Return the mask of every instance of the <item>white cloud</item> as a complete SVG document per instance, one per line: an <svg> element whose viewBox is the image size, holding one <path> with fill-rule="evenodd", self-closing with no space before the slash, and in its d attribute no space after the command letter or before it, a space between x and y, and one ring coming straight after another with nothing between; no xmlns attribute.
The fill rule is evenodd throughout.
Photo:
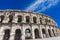
<svg viewBox="0 0 60 40"><path fill-rule="evenodd" d="M40 3L44 1L42 0L37 0L36 2L32 4L28 7L25 9L29 11L35 10Z"/></svg>
<svg viewBox="0 0 60 40"><path fill-rule="evenodd" d="M58 0L37 0L37 1L26 8L27 11L36 11L34 10L38 9L37 12L40 12L45 10L51 7L51 6L55 6L58 2Z"/></svg>

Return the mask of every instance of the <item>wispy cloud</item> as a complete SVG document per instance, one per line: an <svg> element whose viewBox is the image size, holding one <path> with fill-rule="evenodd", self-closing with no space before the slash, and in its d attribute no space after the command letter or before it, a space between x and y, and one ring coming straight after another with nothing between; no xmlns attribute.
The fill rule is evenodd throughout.
<svg viewBox="0 0 60 40"><path fill-rule="evenodd" d="M27 11L35 11L36 10L38 12L44 11L45 10L51 7L51 6L55 6L58 2L58 0L37 0L37 1L26 8Z"/></svg>
<svg viewBox="0 0 60 40"><path fill-rule="evenodd" d="M35 10L40 3L44 1L42 0L37 0L37 1L26 8L26 10L31 11Z"/></svg>

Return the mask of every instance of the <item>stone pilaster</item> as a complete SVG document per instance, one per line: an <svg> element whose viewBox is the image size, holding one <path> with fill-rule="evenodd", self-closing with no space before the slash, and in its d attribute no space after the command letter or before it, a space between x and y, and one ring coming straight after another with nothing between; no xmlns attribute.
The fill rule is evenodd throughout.
<svg viewBox="0 0 60 40"><path fill-rule="evenodd" d="M0 32L0 40L3 40L4 34L5 33Z"/></svg>
<svg viewBox="0 0 60 40"><path fill-rule="evenodd" d="M30 13L30 22L33 23L33 17Z"/></svg>
<svg viewBox="0 0 60 40"><path fill-rule="evenodd" d="M4 28L2 27L0 27L0 40L3 40L4 34Z"/></svg>
<svg viewBox="0 0 60 40"><path fill-rule="evenodd" d="M12 28L10 34L10 39L8 40L14 40L15 35L15 31L13 27Z"/></svg>
<svg viewBox="0 0 60 40"><path fill-rule="evenodd" d="M49 37L48 28L47 27L49 26L46 26L45 31L46 29L46 37L48 38Z"/></svg>
<svg viewBox="0 0 60 40"><path fill-rule="evenodd" d="M26 18L24 14L23 13L22 19L22 23L26 23L26 19L25 21Z"/></svg>
<svg viewBox="0 0 60 40"><path fill-rule="evenodd" d="M32 39L34 40L35 39L34 28L32 25Z"/></svg>
<svg viewBox="0 0 60 40"><path fill-rule="evenodd" d="M52 29L50 29L51 33L51 36L54 37L54 35Z"/></svg>
<svg viewBox="0 0 60 40"><path fill-rule="evenodd" d="M8 40L14 40L15 34L16 33L11 33L10 35L10 39Z"/></svg>
<svg viewBox="0 0 60 40"><path fill-rule="evenodd" d="M18 19L17 15L15 16L14 17L12 22L17 23Z"/></svg>
<svg viewBox="0 0 60 40"><path fill-rule="evenodd" d="M23 24L22 28L21 33L22 31L22 38L21 36L22 40L25 40L25 28Z"/></svg>
<svg viewBox="0 0 60 40"><path fill-rule="evenodd" d="M42 26L40 24L40 37L43 38L42 30Z"/></svg>
<svg viewBox="0 0 60 40"><path fill-rule="evenodd" d="M56 37L56 31L54 27L54 33Z"/></svg>
<svg viewBox="0 0 60 40"><path fill-rule="evenodd" d="M3 40L4 35L0 35L0 40Z"/></svg>

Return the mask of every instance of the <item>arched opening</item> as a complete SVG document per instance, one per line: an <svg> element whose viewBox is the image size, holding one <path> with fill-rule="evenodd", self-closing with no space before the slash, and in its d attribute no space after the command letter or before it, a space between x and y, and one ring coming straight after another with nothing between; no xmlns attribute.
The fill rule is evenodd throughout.
<svg viewBox="0 0 60 40"><path fill-rule="evenodd" d="M40 38L39 31L40 30L36 29L34 30L35 36L35 38Z"/></svg>
<svg viewBox="0 0 60 40"><path fill-rule="evenodd" d="M18 15L18 21L19 23L22 22L22 16Z"/></svg>
<svg viewBox="0 0 60 40"><path fill-rule="evenodd" d="M51 21L52 20L48 20L49 24Z"/></svg>
<svg viewBox="0 0 60 40"><path fill-rule="evenodd" d="M13 15L9 15L9 22L12 22L13 18Z"/></svg>
<svg viewBox="0 0 60 40"><path fill-rule="evenodd" d="M1 24L4 19L4 15L1 15L0 18L0 22Z"/></svg>
<svg viewBox="0 0 60 40"><path fill-rule="evenodd" d="M32 34L30 29L26 29L25 32L25 39L31 39L32 38Z"/></svg>
<svg viewBox="0 0 60 40"><path fill-rule="evenodd" d="M54 35L55 36L56 36L53 29L52 30L52 31Z"/></svg>
<svg viewBox="0 0 60 40"><path fill-rule="evenodd" d="M48 30L49 36L52 37L51 34L51 32L49 28Z"/></svg>
<svg viewBox="0 0 60 40"><path fill-rule="evenodd" d="M29 23L30 21L30 20L29 16L26 16L26 23Z"/></svg>
<svg viewBox="0 0 60 40"><path fill-rule="evenodd" d="M45 20L45 21L47 25L48 20L47 17Z"/></svg>
<svg viewBox="0 0 60 40"><path fill-rule="evenodd" d="M13 40L21 40L21 30L19 29L18 28L15 32L15 39Z"/></svg>
<svg viewBox="0 0 60 40"><path fill-rule="evenodd" d="M44 38L46 38L46 33L45 29L42 29L42 33Z"/></svg>
<svg viewBox="0 0 60 40"><path fill-rule="evenodd" d="M42 25L42 18L40 18L40 22Z"/></svg>
<svg viewBox="0 0 60 40"><path fill-rule="evenodd" d="M5 32L3 39L4 40L9 40L10 34L10 30L8 29L6 29Z"/></svg>
<svg viewBox="0 0 60 40"><path fill-rule="evenodd" d="M33 17L33 23L37 23L37 21L36 17Z"/></svg>

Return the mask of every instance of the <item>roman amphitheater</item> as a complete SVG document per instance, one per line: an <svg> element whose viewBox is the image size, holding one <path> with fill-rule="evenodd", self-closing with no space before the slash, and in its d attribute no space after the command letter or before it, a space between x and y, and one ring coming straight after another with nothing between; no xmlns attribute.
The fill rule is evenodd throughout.
<svg viewBox="0 0 60 40"><path fill-rule="evenodd" d="M46 15L40 13L30 12L18 10L0 10L0 40L56 40L60 39L60 29L59 29L57 24L54 19Z"/></svg>

